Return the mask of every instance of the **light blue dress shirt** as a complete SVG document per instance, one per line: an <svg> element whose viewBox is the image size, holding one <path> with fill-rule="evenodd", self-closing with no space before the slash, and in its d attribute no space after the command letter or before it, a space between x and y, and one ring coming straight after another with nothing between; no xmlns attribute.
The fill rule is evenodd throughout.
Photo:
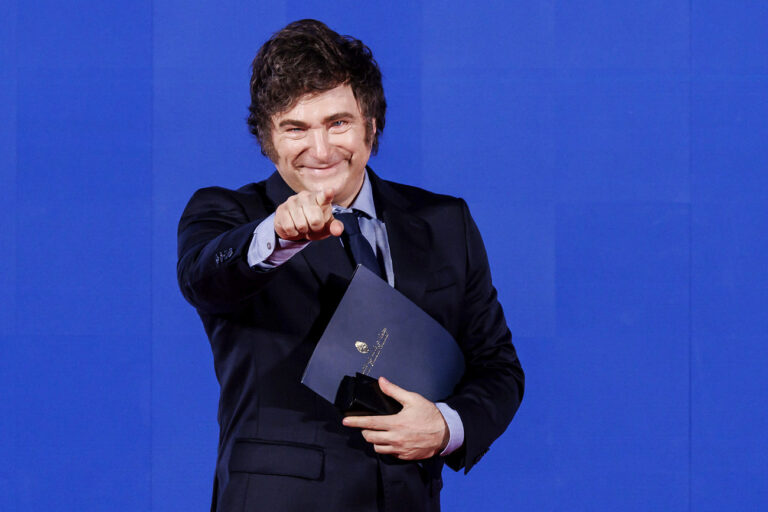
<svg viewBox="0 0 768 512"><path fill-rule="evenodd" d="M333 213L350 212L354 209L364 212L368 217L362 216L358 218L361 233L371 245L377 258L383 264L388 284L394 288L395 278L391 254L385 225L383 221L377 218L370 182L366 172L361 190L349 208L333 205ZM262 270L269 270L275 268L288 260L308 245L311 241L291 241L279 239L274 230L274 213L262 221L255 229L247 256L249 266ZM435 404L443 416L449 429L449 442L440 455L445 456L455 451L463 444L464 438L463 424L457 412L445 403L439 402Z"/></svg>

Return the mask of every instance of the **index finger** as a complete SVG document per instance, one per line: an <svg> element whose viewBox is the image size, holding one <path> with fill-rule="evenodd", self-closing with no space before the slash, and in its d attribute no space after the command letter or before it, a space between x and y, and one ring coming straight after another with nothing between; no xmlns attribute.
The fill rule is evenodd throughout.
<svg viewBox="0 0 768 512"><path fill-rule="evenodd" d="M335 194L333 189L322 188L317 194L315 198L316 202L319 206L323 206L330 205Z"/></svg>
<svg viewBox="0 0 768 512"><path fill-rule="evenodd" d="M343 419L343 426L373 430L389 430L391 427L391 415L375 415L373 416L348 416Z"/></svg>

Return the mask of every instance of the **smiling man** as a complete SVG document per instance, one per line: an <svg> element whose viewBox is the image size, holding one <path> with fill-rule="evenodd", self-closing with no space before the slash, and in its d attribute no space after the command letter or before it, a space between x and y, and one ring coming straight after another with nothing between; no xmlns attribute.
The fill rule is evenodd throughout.
<svg viewBox="0 0 768 512"><path fill-rule="evenodd" d="M522 400L524 379L492 281L482 241L464 201L380 179L367 165L384 129L386 107L379 69L369 50L361 41L335 33L319 21L303 20L289 24L263 45L253 63L249 127L277 170L268 179L233 190L214 187L197 191L183 213L179 227L178 279L184 297L196 307L209 337L221 391L219 409L220 437L212 509L224 511L272 510L291 511L438 511L442 464L469 471L507 426ZM364 264L430 314L452 334L465 356L466 372L451 396L436 404L381 377L381 390L404 405L399 414L343 418L332 405L300 383L302 372L357 263Z"/></svg>
<svg viewBox="0 0 768 512"><path fill-rule="evenodd" d="M345 83L327 91L303 96L290 110L273 115L273 155L278 172L289 187L299 193L278 207L275 223L276 234L283 240L318 240L332 234L339 236L343 230L341 222L334 220L331 214L330 202L346 207L350 205L362 187L365 176L365 167L371 153L371 137L375 132L375 120L365 121L350 86Z"/></svg>

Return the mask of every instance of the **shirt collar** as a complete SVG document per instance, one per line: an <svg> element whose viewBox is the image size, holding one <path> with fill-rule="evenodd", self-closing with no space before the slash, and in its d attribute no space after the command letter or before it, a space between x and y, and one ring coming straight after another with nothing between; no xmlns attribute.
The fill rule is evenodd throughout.
<svg viewBox="0 0 768 512"><path fill-rule="evenodd" d="M361 188L355 199L350 205L348 209L353 209L361 211L373 219L377 219L373 198L372 190L367 170L364 172L364 180ZM343 208L335 206L334 209L342 210Z"/></svg>

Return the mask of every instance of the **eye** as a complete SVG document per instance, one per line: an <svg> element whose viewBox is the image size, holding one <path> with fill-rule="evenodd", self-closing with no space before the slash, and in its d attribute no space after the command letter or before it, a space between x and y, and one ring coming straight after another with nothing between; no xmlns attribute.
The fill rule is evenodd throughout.
<svg viewBox="0 0 768 512"><path fill-rule="evenodd" d="M336 120L330 125L333 127L342 127L347 125L348 123L348 121L344 120Z"/></svg>

